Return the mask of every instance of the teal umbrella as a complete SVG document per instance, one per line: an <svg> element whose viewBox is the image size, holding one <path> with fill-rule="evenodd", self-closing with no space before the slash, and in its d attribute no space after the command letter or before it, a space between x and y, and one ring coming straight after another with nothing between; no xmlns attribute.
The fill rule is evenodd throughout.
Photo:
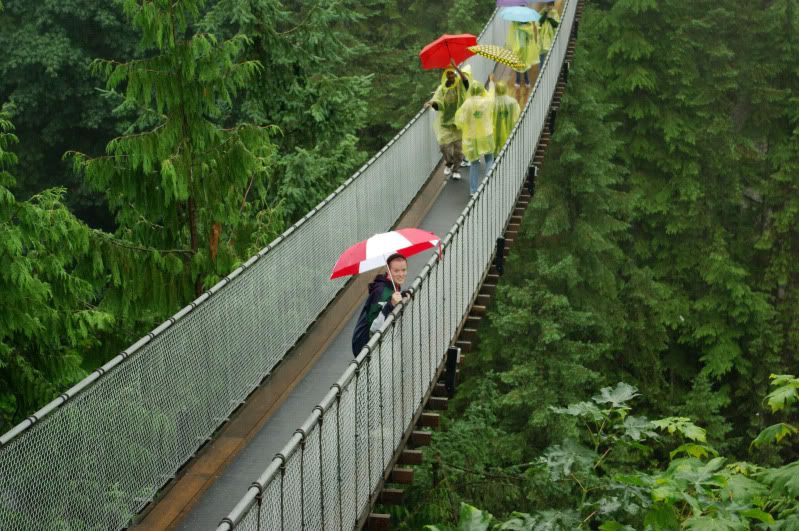
<svg viewBox="0 0 799 531"><path fill-rule="evenodd" d="M517 6L504 8L500 13L502 18L507 21L524 22L534 22L539 20L540 16L538 12L527 7Z"/></svg>

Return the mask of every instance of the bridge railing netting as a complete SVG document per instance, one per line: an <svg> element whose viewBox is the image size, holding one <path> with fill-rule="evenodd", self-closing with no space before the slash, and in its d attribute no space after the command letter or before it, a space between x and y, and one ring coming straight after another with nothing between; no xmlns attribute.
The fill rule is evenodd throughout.
<svg viewBox="0 0 799 531"><path fill-rule="evenodd" d="M142 509L286 355L345 284L344 280L328 281L329 271L342 250L357 241L390 228L412 201L441 159L432 129L433 111L421 111L380 151L334 193L271 244L184 309L68 391L0 438L0 529L112 529L124 527L135 513ZM478 80L486 77L494 64L476 56L469 61ZM492 21L481 36L480 42L496 42L496 26Z"/></svg>
<svg viewBox="0 0 799 531"><path fill-rule="evenodd" d="M443 260L433 256L412 285L412 299L396 308L380 331L372 339L227 517L223 519L216 531L242 530L351 529L363 522L396 450L434 382L446 351L470 307L491 264L496 243L510 217L544 126L566 53L578 0L568 0L554 43L523 114L488 176L443 241ZM494 19L486 29L492 43L504 43L506 25Z"/></svg>

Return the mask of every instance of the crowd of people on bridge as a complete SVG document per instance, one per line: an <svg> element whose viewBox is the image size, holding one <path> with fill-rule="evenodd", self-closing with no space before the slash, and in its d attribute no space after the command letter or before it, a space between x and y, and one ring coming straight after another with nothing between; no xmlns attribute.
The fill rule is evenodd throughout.
<svg viewBox="0 0 799 531"><path fill-rule="evenodd" d="M504 145L520 113L519 101L524 94L520 89L523 76L526 89L530 88L530 70L543 64L551 47L560 18L559 12L552 3L543 3L537 8L541 18L535 22L509 22L506 45L524 65L524 71L516 71L515 98L509 95L507 85L502 81L496 81L491 77L484 87L473 80L470 67L459 68L453 60L449 68L444 69L439 86L425 106L436 110L435 133L444 161L444 176L457 180L461 178L460 167L469 166L470 194L476 193L481 175L485 175L493 163L493 159ZM485 166L481 173L481 158Z"/></svg>
<svg viewBox="0 0 799 531"><path fill-rule="evenodd" d="M443 157L445 177L458 181L461 177L459 168L469 166L469 194L476 194L481 177L487 174L504 145L521 113L520 100L525 96L521 88L522 77L527 91L530 87L530 70L535 66L540 71L551 48L560 19L559 11L552 2L533 5L541 17L536 21L525 22L513 21L509 23L506 45L520 61L525 70L516 70L515 95L509 94L508 84L491 75L484 85L474 79L469 65L460 68L454 60L443 70L439 85L425 106L435 111L434 131ZM396 252L387 258L385 272L376 276L368 289L368 296L357 321L352 340L353 355L357 355L368 342L370 336L380 328L393 309L403 298L401 285L407 274L407 259Z"/></svg>

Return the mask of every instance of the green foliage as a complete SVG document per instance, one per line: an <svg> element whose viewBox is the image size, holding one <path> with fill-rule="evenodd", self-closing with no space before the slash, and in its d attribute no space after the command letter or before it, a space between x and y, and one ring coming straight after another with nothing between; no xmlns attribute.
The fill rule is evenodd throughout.
<svg viewBox="0 0 799 531"><path fill-rule="evenodd" d="M370 103L375 94L370 73L359 74L349 71L369 49L361 41L361 36L352 30L364 19L362 2L347 0L325 3L310 1L283 2L276 0L218 0L200 25L211 32L230 37L238 33L252 36L254 44L245 51L246 58L268 66L268 75L261 75L250 82L238 108L231 110L231 119L275 125L281 132L273 138L280 156L275 158L270 181L270 204L279 206L283 222L291 223L300 218L331 192L365 161L366 153L359 148L357 134L364 126L370 113Z"/></svg>
<svg viewBox="0 0 799 531"><path fill-rule="evenodd" d="M569 439L544 451L538 460L543 466L533 470L553 486L560 485L567 498L560 500L560 507L527 513L512 513L507 521L497 520L489 513L462 503L456 527L429 527L429 529L483 530L488 529L597 529L608 530L648 529L725 530L747 529L762 524L778 529L787 529L796 522L799 488L799 461L774 469L759 469L745 463L726 464L726 459L707 446L694 455L683 456L673 452L664 464L651 460L665 440L654 432L654 428L662 428L680 439L704 438L704 432L684 418L666 418L650 422L639 416L635 423L645 429L632 432L627 427L631 406L629 402L637 396L636 389L620 382L615 388L604 388L591 401L572 404L564 408L554 408L557 413L583 420L585 429L578 441ZM563 515L571 515L570 521L563 521Z"/></svg>
<svg viewBox="0 0 799 531"><path fill-rule="evenodd" d="M780 412L784 417L791 413L792 407L797 401L797 389L799 389L799 380L792 375L780 375L772 374L770 378L773 389L766 397L766 402L772 413ZM751 446L761 448L771 445L775 446L786 439L790 440L794 436L799 434L799 429L796 425L786 422L779 422L763 429L753 441Z"/></svg>
<svg viewBox="0 0 799 531"><path fill-rule="evenodd" d="M706 434L705 430L697 426L687 418L683 417L669 417L653 422L654 427L668 431L669 435L677 433L690 440L702 442L706 442Z"/></svg>
<svg viewBox="0 0 799 531"><path fill-rule="evenodd" d="M91 346L97 333L107 329L113 320L109 314L96 308L97 290L90 280L98 273L91 261L91 230L73 216L62 203L63 189L46 190L25 201L18 201L9 189L16 181L11 172L18 159L11 149L17 142L6 106L0 112L0 307L4 308L0 322L0 431L5 431L35 408L54 398L63 390L83 378L81 351Z"/></svg>
<svg viewBox="0 0 799 531"><path fill-rule="evenodd" d="M239 59L251 41L241 34L222 41L209 33L190 33L190 27L204 6L203 0L187 0L171 4L130 0L124 2L125 13L141 33L140 47L148 58L123 62L97 59L93 69L107 78L107 90L123 90L125 106L139 108L139 118L128 133L109 142L106 156L94 158L80 153L72 153L76 169L84 173L89 186L105 195L117 221L116 239L106 239L104 260L111 273L111 289L102 302L121 316L129 319L142 306L151 312L144 317L160 319L214 283L245 256L261 215L270 208L266 198L275 150L267 126L245 123L224 126L223 119L237 96L264 68L256 61ZM169 290L151 290L152 286L170 286Z"/></svg>
<svg viewBox="0 0 799 531"><path fill-rule="evenodd" d="M799 378L796 378L792 375L777 375L773 374L770 376L772 385L777 387L773 391L768 394L766 398L768 404L771 409L772 413L783 410L787 407L795 403L799 400Z"/></svg>
<svg viewBox="0 0 799 531"><path fill-rule="evenodd" d="M480 333L480 347L467 359L464 383L445 428L473 434L472 444L441 434L430 451L439 452L448 492L421 487L410 495L420 515L404 520L409 528L422 521L456 522L461 501L500 515L494 526L519 509L538 519L543 511L576 512L577 526L605 529L694 529L795 528L799 521L789 479L796 457L796 425L789 410L799 396L793 375L769 378L770 371L791 372L799 359L796 204L799 163L796 108L799 73L796 64L799 18L794 0L780 0L752 10L752 18L727 5L702 1L687 6L675 1L627 0L586 4L570 80L535 194ZM642 390L640 417L628 411L630 389L607 387L590 401L579 401L594 389L621 379ZM505 440L482 443L478 418L471 414L478 399ZM471 462L467 472L447 469L457 454L479 456L486 451L489 457ZM523 455L506 464L492 454L510 446ZM479 493L459 486L478 477L482 483ZM766 412L757 406L768 391Z"/></svg>
<svg viewBox="0 0 799 531"><path fill-rule="evenodd" d="M60 158L67 149L95 152L99 151L108 138L118 132L123 120L112 115L114 100L104 97L98 89L98 81L90 69L91 60L98 56L117 56L134 54L136 40L122 13L120 1L98 2L91 0L45 0L34 2L10 0L0 14L0 100L14 103L14 119L20 139L18 181L13 189L20 198L28 198L46 188L65 187L70 192L65 196L68 204L78 216L95 226L111 227L113 221L104 206L101 195L91 192Z"/></svg>

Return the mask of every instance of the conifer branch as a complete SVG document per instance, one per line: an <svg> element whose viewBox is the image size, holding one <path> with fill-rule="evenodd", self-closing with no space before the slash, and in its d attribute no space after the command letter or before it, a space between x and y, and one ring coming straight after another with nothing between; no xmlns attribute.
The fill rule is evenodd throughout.
<svg viewBox="0 0 799 531"><path fill-rule="evenodd" d="M98 229L92 229L93 234L103 240L117 247L148 253L155 252L162 254L177 254L190 256L194 253L190 250L182 249L161 249L149 247L145 247L137 245L115 237L112 235Z"/></svg>
<svg viewBox="0 0 799 531"><path fill-rule="evenodd" d="M290 34L299 29L305 26L309 21L314 12L318 10L322 4L322 2L315 5L307 14L303 21L293 28L284 32L277 32L276 35L280 36L284 36ZM330 4L329 3L329 7L334 7L340 2L335 2Z"/></svg>

